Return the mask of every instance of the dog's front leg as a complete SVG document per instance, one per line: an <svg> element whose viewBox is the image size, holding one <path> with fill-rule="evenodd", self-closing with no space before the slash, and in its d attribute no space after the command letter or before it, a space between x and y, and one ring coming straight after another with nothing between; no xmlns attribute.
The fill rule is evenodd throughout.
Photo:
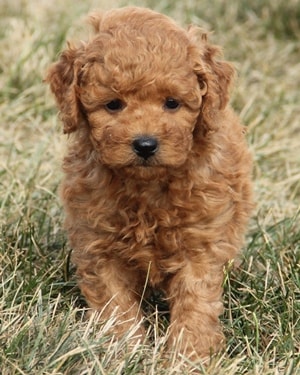
<svg viewBox="0 0 300 375"><path fill-rule="evenodd" d="M134 273L129 273L122 265L114 260L103 262L90 262L84 267L84 262L77 262L77 272L79 284L82 293L85 297L90 307L99 314L98 321L103 324L112 318L112 332L117 338L131 331L138 340L142 340L145 334L143 326L141 325L142 317L140 309L140 297L138 293L135 289L135 282Z"/></svg>
<svg viewBox="0 0 300 375"><path fill-rule="evenodd" d="M206 266L199 264L188 264L171 279L168 289L168 294L171 313L170 338L169 343L177 349L181 353L194 359L199 358L207 358L212 354L221 349L224 339L218 317L223 312L223 305L221 301L223 276L222 266Z"/></svg>

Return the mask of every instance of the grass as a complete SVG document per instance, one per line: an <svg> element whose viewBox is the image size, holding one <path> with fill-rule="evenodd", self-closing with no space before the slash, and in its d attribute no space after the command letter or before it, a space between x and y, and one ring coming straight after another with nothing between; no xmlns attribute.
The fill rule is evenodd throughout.
<svg viewBox="0 0 300 375"><path fill-rule="evenodd" d="M128 344L134 331L118 343L111 341L108 332L113 320L98 328L92 317L88 322L84 318L84 307L74 280L74 271L69 265L69 248L61 228L62 213L57 194L57 187L61 178L60 166L64 142L53 99L42 81L45 70L65 44L66 39L82 34L82 18L94 7L109 8L110 1L54 1L0 0L0 208L0 366L2 375L43 374L183 374L192 372L207 374L300 374L300 152L300 93L300 64L299 59L300 9L298 0L260 0L232 2L223 0L181 1L156 0L132 1L131 4L145 5L170 15L183 24L194 22L213 32L211 39L224 47L226 58L235 62L239 75L231 102L248 128L248 139L255 158L254 174L257 206L251 225L240 268L229 273L225 280L225 313L222 318L228 340L226 352L213 360L206 369L183 358L179 360L170 354L170 365L166 367L161 330L163 323L154 312L151 318L154 323L153 344L146 343L132 348ZM127 1L115 1L114 5L127 5Z"/></svg>

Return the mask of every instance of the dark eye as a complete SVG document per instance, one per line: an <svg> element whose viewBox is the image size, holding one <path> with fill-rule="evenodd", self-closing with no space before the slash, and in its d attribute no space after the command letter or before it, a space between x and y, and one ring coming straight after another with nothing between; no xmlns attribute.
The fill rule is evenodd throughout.
<svg viewBox="0 0 300 375"><path fill-rule="evenodd" d="M106 104L105 103L105 108L110 112L116 112L122 110L124 107L124 103L119 99L115 99L113 100L112 100Z"/></svg>
<svg viewBox="0 0 300 375"><path fill-rule="evenodd" d="M170 110L174 110L179 108L180 106L180 105L179 101L173 98L169 97L170 98L167 98L164 104L164 108Z"/></svg>

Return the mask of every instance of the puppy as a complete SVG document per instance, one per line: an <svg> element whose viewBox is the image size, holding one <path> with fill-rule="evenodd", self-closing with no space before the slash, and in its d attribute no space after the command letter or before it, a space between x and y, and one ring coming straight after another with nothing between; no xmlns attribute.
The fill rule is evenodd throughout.
<svg viewBox="0 0 300 375"><path fill-rule="evenodd" d="M220 59L220 49L208 43L206 34L194 26L185 31L166 16L147 9L129 7L93 14L89 18L96 34L87 42L68 46L57 62L50 67L46 78L56 98L65 133L69 135L68 151L63 163L65 177L60 189L66 215L65 226L73 253L73 261L77 267L78 283L90 307L100 313L104 321L113 315L118 321L115 330L116 335L121 335L142 319L140 301L145 285L162 290L166 296L170 310L169 342L171 346L175 343L184 354L203 358L222 348L223 336L218 317L222 312L222 289L224 266L236 256L242 245L246 227L252 207L251 158L245 142L245 130L228 104L230 86L234 73L233 65ZM139 335L145 334L140 327Z"/></svg>

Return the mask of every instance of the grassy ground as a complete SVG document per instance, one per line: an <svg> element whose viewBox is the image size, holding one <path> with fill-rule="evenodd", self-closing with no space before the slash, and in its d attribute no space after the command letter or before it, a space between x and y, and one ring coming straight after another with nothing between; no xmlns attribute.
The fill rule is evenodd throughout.
<svg viewBox="0 0 300 375"><path fill-rule="evenodd" d="M233 271L225 283L225 297L226 311L222 318L228 342L226 353L212 361L208 368L171 358L171 365L166 368L162 349L161 324L154 314L154 340L152 345L146 344L132 348L127 346L131 334L118 343L111 342L106 334L113 321L96 329L92 321L84 321L81 301L68 260L69 250L61 228L62 214L57 195L63 139L53 100L42 80L46 67L55 60L66 39L79 34L82 16L95 7L109 8L109 0L94 2L90 1L0 0L0 208L0 371L2 375L29 374L177 374L191 373L191 367L200 374L300 374L300 222L299 213L300 191L300 5L298 0L255 0L251 1L202 0L176 1L166 0L132 1L131 4L145 5L169 14L184 24L193 22L213 31L212 40L224 47L227 58L235 62L239 72L238 81L231 102L249 128L248 140L255 157L254 173L256 189L257 207L250 229L240 269ZM128 5L127 1L115 1L114 5Z"/></svg>

